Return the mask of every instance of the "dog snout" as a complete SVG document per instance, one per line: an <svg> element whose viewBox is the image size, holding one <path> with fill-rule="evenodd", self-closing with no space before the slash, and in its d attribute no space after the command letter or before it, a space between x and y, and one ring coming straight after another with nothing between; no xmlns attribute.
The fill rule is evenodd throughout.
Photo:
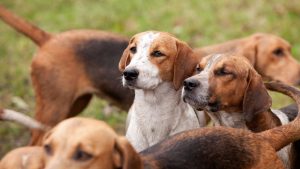
<svg viewBox="0 0 300 169"><path fill-rule="evenodd" d="M200 85L200 82L196 79L191 79L193 78L184 80L184 84L182 85L184 85L184 89L188 91L192 91L192 90Z"/></svg>
<svg viewBox="0 0 300 169"><path fill-rule="evenodd" d="M124 78L128 81L131 81L137 79L137 78L139 74L138 70L134 69L130 69L126 70L125 68L125 71L123 73Z"/></svg>

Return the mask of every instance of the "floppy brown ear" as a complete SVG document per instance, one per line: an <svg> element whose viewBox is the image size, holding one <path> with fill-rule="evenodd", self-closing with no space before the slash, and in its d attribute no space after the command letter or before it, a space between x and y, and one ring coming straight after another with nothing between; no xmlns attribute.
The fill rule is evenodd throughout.
<svg viewBox="0 0 300 169"><path fill-rule="evenodd" d="M184 80L185 79L192 75L198 62L198 60L195 54L191 48L185 43L183 42L178 41L176 42L177 50L177 54L174 61L174 67L173 80L173 84L176 90L180 89Z"/></svg>
<svg viewBox="0 0 300 169"><path fill-rule="evenodd" d="M116 141L115 146L115 150L113 156L114 165L116 168L127 169L138 169L142 168L142 163L141 159L138 154L130 144L126 138L124 137L119 137Z"/></svg>
<svg viewBox="0 0 300 169"><path fill-rule="evenodd" d="M124 50L124 51L121 58L119 62L119 69L122 73L126 67L130 62L130 53L128 47Z"/></svg>
<svg viewBox="0 0 300 169"><path fill-rule="evenodd" d="M245 42L247 43L243 45L243 47L239 49L238 53L247 58L252 66L255 67L257 51L257 40L256 40L252 38L249 42Z"/></svg>
<svg viewBox="0 0 300 169"><path fill-rule="evenodd" d="M267 111L271 106L271 98L268 93L267 90L264 85L261 76L253 69L252 68L249 72L248 79L248 85L245 92L243 102L243 112L246 122L250 123L254 118L254 117L260 113Z"/></svg>

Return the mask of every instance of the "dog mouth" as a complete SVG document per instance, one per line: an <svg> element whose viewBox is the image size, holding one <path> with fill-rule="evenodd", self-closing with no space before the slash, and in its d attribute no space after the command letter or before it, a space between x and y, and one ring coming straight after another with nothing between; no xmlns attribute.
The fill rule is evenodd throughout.
<svg viewBox="0 0 300 169"><path fill-rule="evenodd" d="M205 96L197 95L194 94L189 92L183 91L182 98L184 102L189 104L190 105L195 109L199 111L204 110L206 110L212 112L217 112L221 109L221 105L219 101L218 100L210 101L209 96Z"/></svg>
<svg viewBox="0 0 300 169"><path fill-rule="evenodd" d="M123 86L128 88L131 89L139 89L139 88L136 83L136 80L132 81L123 80Z"/></svg>
<svg viewBox="0 0 300 169"><path fill-rule="evenodd" d="M201 111L207 107L208 103L206 97L203 97L199 96L195 97L191 94L187 93L184 92L182 98L185 103L187 103L193 107L193 109L200 111Z"/></svg>

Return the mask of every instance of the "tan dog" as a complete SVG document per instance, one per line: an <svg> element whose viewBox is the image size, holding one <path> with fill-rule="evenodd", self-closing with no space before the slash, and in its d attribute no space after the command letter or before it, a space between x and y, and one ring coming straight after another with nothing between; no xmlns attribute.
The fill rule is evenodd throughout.
<svg viewBox="0 0 300 169"><path fill-rule="evenodd" d="M24 147L15 149L10 152L3 157L0 162L0 169L44 169L44 163L45 165L44 156L44 151L42 147L36 147Z"/></svg>
<svg viewBox="0 0 300 169"><path fill-rule="evenodd" d="M204 109L209 115L213 121L217 126L224 126L238 128L248 129L254 132L260 132L288 123L289 120L286 114L278 110L271 110L271 98L268 94L260 75L256 72L247 59L237 54L216 54L203 58L199 65L197 67L199 74L192 76L184 81L183 99L196 109ZM289 166L288 149L283 149L279 154L287 166Z"/></svg>
<svg viewBox="0 0 300 169"><path fill-rule="evenodd" d="M81 112L88 104L94 94L107 99L112 103L122 109L127 110L132 103L133 97L133 93L127 89L123 88L119 81L120 74L117 68L119 60L123 51L128 44L128 40L124 37L107 32L91 30L73 30L57 34L50 34L16 16L0 5L0 18L8 24L32 40L39 47L32 62L31 69L31 76L36 98L36 103L35 118L42 123L49 126L53 126L63 119L74 116ZM34 131L32 137L31 144L38 144L41 140L42 136L42 132Z"/></svg>
<svg viewBox="0 0 300 169"><path fill-rule="evenodd" d="M219 44L201 48L195 49L195 52L203 56L210 54L223 53L230 53L234 52L246 57L257 71L264 78L268 80L278 80L289 84L296 85L300 85L300 65L297 60L292 57L291 50L291 45L285 40L280 37L270 34L261 33L257 33L248 37L240 39L234 40Z"/></svg>
<svg viewBox="0 0 300 169"><path fill-rule="evenodd" d="M300 139L300 116L296 120L286 125L274 128L261 133L253 133L247 130L231 128L221 127L202 128L183 132L175 135L149 148L138 155L130 144L124 137L120 137L108 126L104 123L96 120L76 117L64 121L57 125L53 130L46 134L44 142L44 147L46 154L46 169L64 169L68 168L79 169L116 169L120 168L127 169L152 169L175 168L181 169L185 168L194 169L222 169L226 168L235 169L283 169L284 167L282 163L276 155L276 151L296 140ZM300 105L300 93L297 89L282 84L272 83L268 86L274 90L282 92L291 96L295 99L298 105ZM71 138L68 133L73 133Z"/></svg>
<svg viewBox="0 0 300 169"><path fill-rule="evenodd" d="M123 74L123 85L135 90L135 98L127 119L127 123L128 127L126 132L126 136L138 152L178 132L203 126L206 124L203 112L197 112L191 108L188 104L184 103L181 98L181 88L184 79L190 76L194 72L194 68L199 60L194 54L192 49L185 43L177 39L173 36L165 32L149 31L134 35L131 39L121 58L119 67Z"/></svg>

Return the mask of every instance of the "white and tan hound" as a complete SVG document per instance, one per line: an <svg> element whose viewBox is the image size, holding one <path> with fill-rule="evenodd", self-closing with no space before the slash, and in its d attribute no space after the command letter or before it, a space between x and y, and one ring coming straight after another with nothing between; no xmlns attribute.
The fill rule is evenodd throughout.
<svg viewBox="0 0 300 169"><path fill-rule="evenodd" d="M149 31L140 33L132 37L120 60L119 68L123 73L123 85L135 90L135 97L133 105L130 109L127 124L127 129L126 136L135 148L140 151L156 143L173 134L186 130L200 127L205 125L205 118L203 112L197 112L181 100L181 90L183 80L192 74L199 59L194 54L192 49L185 43L177 39L173 36L164 32Z"/></svg>

